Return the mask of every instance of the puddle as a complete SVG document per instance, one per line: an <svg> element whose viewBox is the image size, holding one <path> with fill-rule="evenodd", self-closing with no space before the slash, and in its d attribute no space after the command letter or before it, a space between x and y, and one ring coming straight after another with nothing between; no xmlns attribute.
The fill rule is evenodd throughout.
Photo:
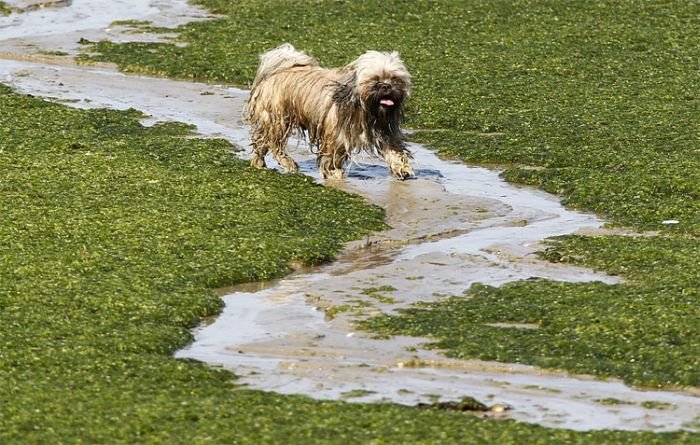
<svg viewBox="0 0 700 445"><path fill-rule="evenodd" d="M499 179L497 171L442 160L421 146L413 145L417 178L403 183L388 177L384 166L359 158L346 181L327 184L358 193L386 209L391 230L348 245L346 252L333 264L299 272L276 282L241 285L226 291L224 312L216 319L196 331L196 342L176 354L232 369L248 387L326 399L344 399L360 402L384 400L411 405L473 397L489 405L513 406L501 416L549 426L581 430L612 429L661 431L698 428L700 399L689 393L635 390L617 382L551 372L528 366L486 362L453 360L419 347L426 339L403 337L376 339L352 329L352 320L391 311L421 301L436 300L460 294L474 282L496 285L537 276L555 280L616 282L615 278L586 269L540 261L533 255L545 237L577 232L595 233L603 222L592 215L569 211L560 206L556 197L534 189L510 185ZM163 119L195 124L204 137L222 137L247 148L247 133L239 115L248 92L222 86L123 75L105 67L77 66L69 60L27 60L26 55L41 50L63 50L73 55L79 37L111 36L107 28L114 20L150 20L160 24L207 18L206 13L188 7L185 1L75 1L62 8L45 8L0 19L0 81L22 91L79 107L137 108L148 114L147 125ZM318 178L314 160L301 143L291 151L305 173ZM537 325L507 326L503 328L537 329Z"/></svg>
<svg viewBox="0 0 700 445"><path fill-rule="evenodd" d="M112 26L115 21L128 21L151 22L153 26L174 27L184 23L212 18L208 11L189 5L187 0L68 0L48 1L26 0L4 0L8 7L19 11L4 17L0 15L0 51L5 56L15 56L25 58L38 54L60 53L73 56L79 53L79 40L83 38L92 41L109 40L117 42L138 41L160 41L169 36L138 33L130 33L128 26Z"/></svg>
<svg viewBox="0 0 700 445"><path fill-rule="evenodd" d="M417 301L434 300L460 294L473 282L497 285L514 280L540 277L558 280L616 282L613 278L584 269L542 262L531 255L541 238L599 226L602 222L591 215L565 211L552 196L531 189L514 187L499 180L496 172L441 161L422 147L414 146L420 179L401 183L387 179L349 179L346 186L389 209L394 229L370 240L370 249L354 246L336 262L311 273L296 274L260 290L242 290L225 295L226 308L218 321L197 331L195 343L176 354L233 369L249 387L327 399L345 398L357 402L388 401L411 405L473 397L487 404L501 404L514 407L500 416L550 426L580 430L613 429L666 431L689 427L700 413L700 400L692 395L665 391L643 391L630 388L619 382L565 375L526 366L476 361L453 360L419 347L426 339L407 338L373 339L370 334L352 331L352 320L407 306ZM647 409L650 400L670 405L674 409ZM433 237L457 231L466 233L431 241ZM626 401L610 405L604 400ZM519 328L536 329L532 324Z"/></svg>

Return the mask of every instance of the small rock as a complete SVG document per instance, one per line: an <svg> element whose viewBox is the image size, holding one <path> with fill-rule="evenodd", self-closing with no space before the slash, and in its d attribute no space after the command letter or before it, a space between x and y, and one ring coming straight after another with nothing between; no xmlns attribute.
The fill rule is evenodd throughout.
<svg viewBox="0 0 700 445"><path fill-rule="evenodd" d="M507 410L509 408L504 405L499 403L500 404L496 404L490 407L490 411L496 413L501 413Z"/></svg>

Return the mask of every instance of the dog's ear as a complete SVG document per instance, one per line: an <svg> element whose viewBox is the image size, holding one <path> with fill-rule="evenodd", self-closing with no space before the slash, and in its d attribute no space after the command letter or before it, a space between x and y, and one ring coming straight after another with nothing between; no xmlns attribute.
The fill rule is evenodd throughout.
<svg viewBox="0 0 700 445"><path fill-rule="evenodd" d="M332 97L334 102L341 106L345 106L358 103L359 102L359 98L356 86L357 78L355 71L350 71L343 75L341 79L333 83L332 88Z"/></svg>

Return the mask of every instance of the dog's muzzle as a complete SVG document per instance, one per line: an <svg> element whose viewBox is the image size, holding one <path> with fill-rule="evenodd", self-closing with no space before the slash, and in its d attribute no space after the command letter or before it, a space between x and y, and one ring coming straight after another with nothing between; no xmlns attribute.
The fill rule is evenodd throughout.
<svg viewBox="0 0 700 445"><path fill-rule="evenodd" d="M392 107L396 104L396 100L392 97L393 95L393 90L391 85L386 83L380 83L376 85L379 98L379 104L388 107Z"/></svg>

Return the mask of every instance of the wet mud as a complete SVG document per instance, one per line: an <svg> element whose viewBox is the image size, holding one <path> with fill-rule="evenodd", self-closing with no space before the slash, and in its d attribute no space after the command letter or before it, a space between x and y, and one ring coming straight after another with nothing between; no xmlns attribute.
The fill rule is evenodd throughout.
<svg viewBox="0 0 700 445"><path fill-rule="evenodd" d="M251 388L358 402L389 401L410 405L451 407L470 396L492 408L478 413L579 430L599 429L652 430L696 429L700 411L700 399L693 394L669 391L642 391L615 381L548 371L524 365L450 359L420 346L429 339L403 337L381 338L354 329L354 321L421 302L461 295L473 282L495 285L536 277L556 280L617 282L616 278L582 268L540 261L534 254L546 237L572 233L597 233L604 222L594 216L563 209L555 196L527 187L518 187L503 182L496 171L443 160L425 148L414 144L416 179L402 182L391 178L383 165L372 159L355 159L346 180L326 183L363 196L386 209L390 229L350 244L337 261L322 267L300 270L282 280L238 286L221 291L226 306L222 314L195 331L195 343L175 354L231 369ZM25 11L0 19L0 81L19 90L77 107L135 108L147 113L146 126L165 119L195 124L201 136L225 138L246 149L240 156L248 156L248 134L240 114L248 92L236 88L120 74L108 66L84 66L73 63L80 37L95 40L156 39L164 36L133 35L110 25L116 20L149 20L160 27L209 18L207 12L189 7L186 1L73 1L51 8L32 8L28 2L7 2ZM303 173L318 178L314 162L303 142L293 143L289 150L299 162ZM506 328L537 329L536 325L510 326Z"/></svg>

